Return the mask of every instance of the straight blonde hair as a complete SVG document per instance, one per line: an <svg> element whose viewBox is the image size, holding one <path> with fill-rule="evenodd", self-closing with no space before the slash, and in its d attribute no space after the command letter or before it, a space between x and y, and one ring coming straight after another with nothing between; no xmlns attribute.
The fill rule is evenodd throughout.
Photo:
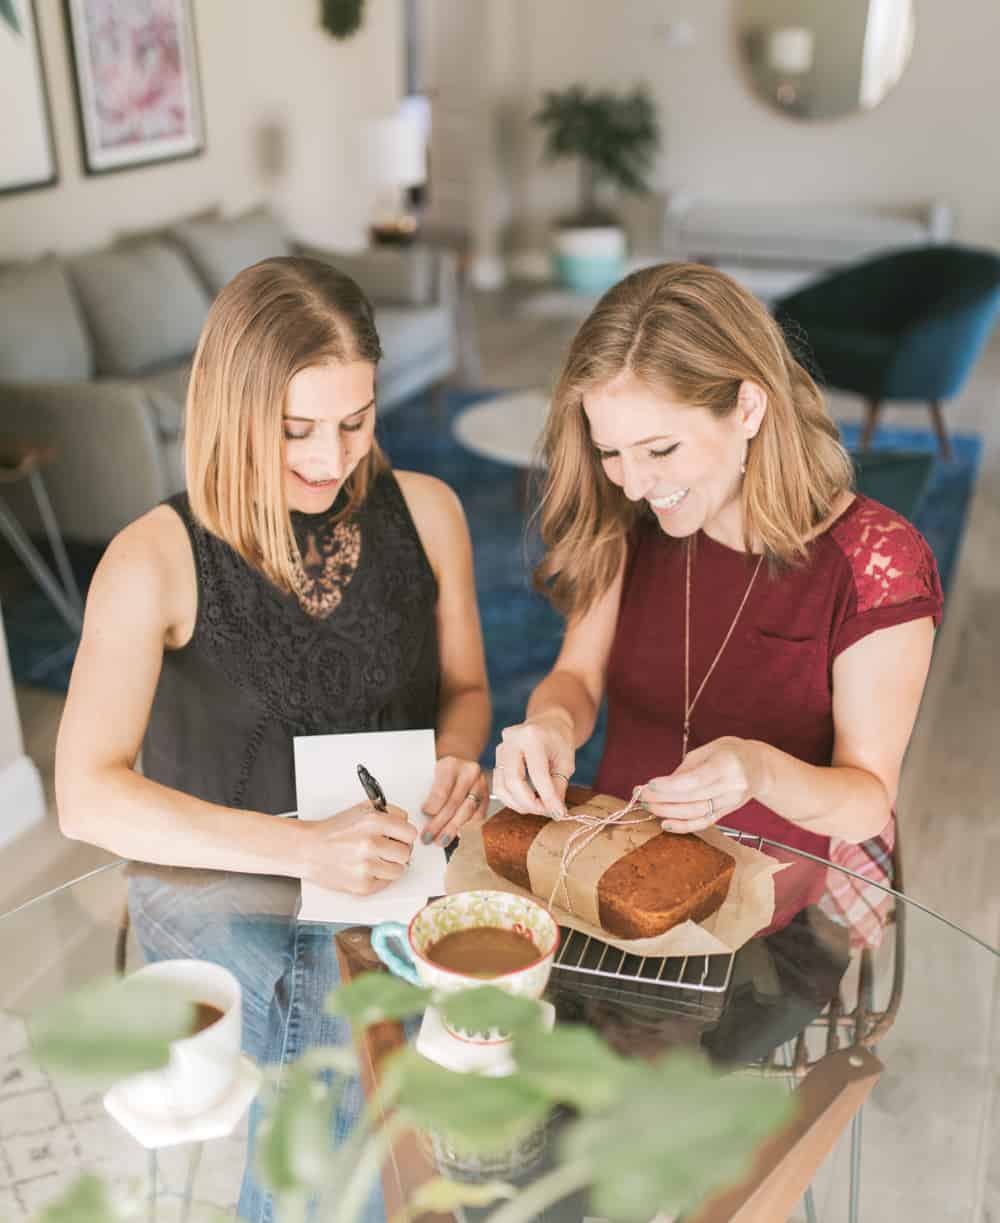
<svg viewBox="0 0 1000 1223"><path fill-rule="evenodd" d="M294 593L300 582L299 556L285 494L282 421L289 382L301 369L327 362L369 361L376 366L382 355L371 305L355 282L333 266L300 256L266 259L240 272L222 289L212 305L199 340L187 394L185 460L188 493L194 517L282 590ZM349 516L361 505L375 477L389 465L376 442L346 480L347 503L336 519Z"/></svg>
<svg viewBox="0 0 1000 1223"><path fill-rule="evenodd" d="M581 397L627 370L653 390L693 408L706 408L718 419L734 412L742 382L755 381L767 395L767 407L759 432L750 443L742 489L746 550L756 543L774 566L793 565L805 557L809 538L853 480L853 467L813 379L792 355L779 325L757 299L725 274L701 264L670 263L632 273L605 294L575 336L554 395L541 445L547 469L540 506L541 535L547 551L535 571L535 583L568 618L586 611L610 586L619 568L629 533L643 513L605 475L591 440Z"/></svg>

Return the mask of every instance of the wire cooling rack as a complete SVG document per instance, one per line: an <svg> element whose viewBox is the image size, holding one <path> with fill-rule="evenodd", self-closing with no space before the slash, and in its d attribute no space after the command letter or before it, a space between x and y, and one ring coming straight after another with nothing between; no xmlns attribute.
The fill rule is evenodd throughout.
<svg viewBox="0 0 1000 1223"><path fill-rule="evenodd" d="M562 926L562 938L553 966L553 984L558 989L568 989L585 996L649 1007L654 1010L691 1011L719 1010L731 980L735 953L670 957L641 957L626 953L602 941ZM761 837L747 833L727 832L728 836L755 849L761 849Z"/></svg>

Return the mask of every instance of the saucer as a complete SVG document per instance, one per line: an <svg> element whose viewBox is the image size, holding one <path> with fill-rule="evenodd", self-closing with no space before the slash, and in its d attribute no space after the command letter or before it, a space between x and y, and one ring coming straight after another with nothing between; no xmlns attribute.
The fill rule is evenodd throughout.
<svg viewBox="0 0 1000 1223"><path fill-rule="evenodd" d="M436 1007L427 1006L415 1045L417 1053L447 1069L460 1072L474 1072L498 1077L512 1074L516 1068L512 1055L512 1043L510 1039L494 1041L478 1041L461 1038L447 1029ZM542 1009L542 1025L547 1032L553 1028L555 1019L555 1008L550 1002L542 1000L540 1005Z"/></svg>
<svg viewBox="0 0 1000 1223"><path fill-rule="evenodd" d="M234 1083L224 1097L209 1109L193 1117L167 1120L141 1116L128 1109L121 1097L120 1085L113 1086L104 1097L104 1108L122 1127L146 1149L154 1149L224 1137L232 1133L256 1095L260 1084L261 1072L254 1061L245 1055L241 1055Z"/></svg>

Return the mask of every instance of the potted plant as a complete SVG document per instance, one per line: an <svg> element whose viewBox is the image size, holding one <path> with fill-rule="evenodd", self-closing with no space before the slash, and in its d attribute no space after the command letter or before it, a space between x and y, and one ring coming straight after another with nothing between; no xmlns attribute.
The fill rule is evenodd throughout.
<svg viewBox="0 0 1000 1223"><path fill-rule="evenodd" d="M579 166L579 211L559 220L554 241L555 275L570 289L590 293L601 293L624 274L625 236L613 212L601 204L601 197L608 189L641 194L648 190L648 177L661 139L655 104L646 86L639 85L625 95L573 85L562 91L546 91L541 108L531 118L546 131L545 158L577 157Z"/></svg>
<svg viewBox="0 0 1000 1223"><path fill-rule="evenodd" d="M652 1062L623 1058L589 1028L568 1024L544 1031L538 1005L486 985L442 998L385 973L371 973L333 991L326 1008L360 1025L417 1014L434 1001L450 1021L472 1029L499 1024L514 1035L516 1071L503 1079L446 1070L406 1047L393 1056L367 1114L338 1148L330 1145L331 1119L347 1077L358 1072L354 1053L348 1048L312 1048L279 1079L273 1069L262 1097L266 1114L255 1152L258 1176L273 1192L279 1221L301 1219L307 1200L317 1199L316 1223L355 1223L394 1138L409 1126L437 1133L468 1152L491 1151L535 1125L559 1104L574 1115L559 1135L554 1168L520 1189L497 1181L474 1184L438 1177L424 1186L394 1223L409 1223L425 1213L496 1203L492 1223L528 1223L549 1205L574 1192L586 1189L595 1212L625 1223L642 1223L661 1209L685 1209L745 1174L756 1146L789 1119L795 1105L783 1085L718 1072L698 1053L678 1050ZM32 1021L32 1041L37 1058L53 1073L95 1073L116 1078L166 1063L171 1039L190 1033L190 1008L163 984L147 982L142 991L113 980L72 993ZM45 1210L41 1223L124 1223L142 1209L143 1186L123 1202L94 1176L83 1176ZM180 1213L186 1223L218 1218L192 1207L188 1196ZM201 1146L191 1148L188 1193L194 1185ZM157 1200L151 1199L145 1217L156 1219Z"/></svg>

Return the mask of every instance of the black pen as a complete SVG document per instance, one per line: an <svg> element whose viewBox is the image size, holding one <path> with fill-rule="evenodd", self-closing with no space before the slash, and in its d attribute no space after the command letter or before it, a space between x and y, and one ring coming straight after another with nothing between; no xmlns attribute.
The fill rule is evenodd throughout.
<svg viewBox="0 0 1000 1223"><path fill-rule="evenodd" d="M356 769L362 785L368 798L376 809L382 812L386 810L387 802L386 797L380 785L363 764L359 764Z"/></svg>

